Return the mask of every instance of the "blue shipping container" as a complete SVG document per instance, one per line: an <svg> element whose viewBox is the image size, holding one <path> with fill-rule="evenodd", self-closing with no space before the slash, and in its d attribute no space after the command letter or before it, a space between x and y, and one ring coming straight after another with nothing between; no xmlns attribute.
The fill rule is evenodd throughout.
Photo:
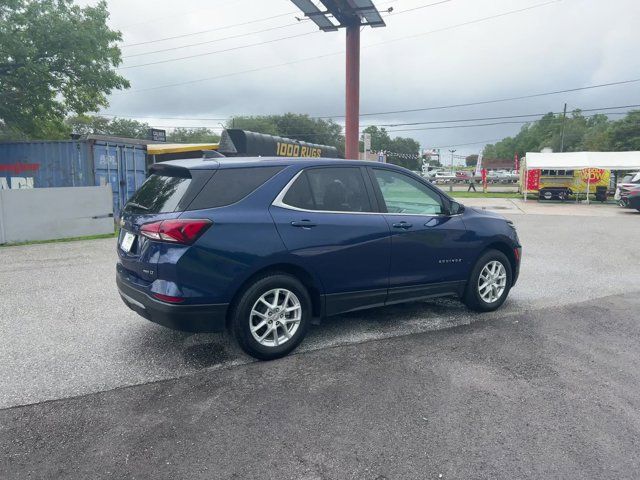
<svg viewBox="0 0 640 480"><path fill-rule="evenodd" d="M104 185L109 181L113 192L113 206L115 215L146 178L146 142L134 140L129 143L120 139L107 140L105 136L98 139L87 139L63 141L40 141L0 143L0 188L36 188Z"/></svg>
<svg viewBox="0 0 640 480"><path fill-rule="evenodd" d="M0 188L66 187L75 186L87 186L94 185L92 162L89 153L90 147L86 141L35 141L30 142L0 143Z"/></svg>

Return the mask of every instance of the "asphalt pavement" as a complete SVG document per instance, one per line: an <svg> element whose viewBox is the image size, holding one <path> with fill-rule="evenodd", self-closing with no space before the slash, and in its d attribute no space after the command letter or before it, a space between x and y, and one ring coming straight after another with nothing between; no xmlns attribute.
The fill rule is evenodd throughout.
<svg viewBox="0 0 640 480"><path fill-rule="evenodd" d="M449 329L306 352L273 362L258 362L212 372L208 370L175 379L0 411L0 479L42 478L265 479L436 479L597 478L638 479L640 442L640 296L637 292L560 307L550 307Z"/></svg>
<svg viewBox="0 0 640 480"><path fill-rule="evenodd" d="M118 297L114 283L115 243L113 239L0 248L0 478L541 478L636 478L639 431L639 334L640 262L636 245L640 234L640 213L609 216L512 215L524 246L521 278L502 309L491 314L473 314L452 298L400 305L330 318L314 329L293 356L275 362L259 363L242 354L224 334L182 334L155 325L129 311Z"/></svg>
<svg viewBox="0 0 640 480"><path fill-rule="evenodd" d="M0 408L38 402L183 376L206 368L212 370L253 362L223 334L190 334L172 331L151 323L132 312L121 301L115 287L115 239L0 248L0 291L2 295L0 324ZM551 306L563 305L635 290L640 284L640 272L636 238L640 238L640 214L613 218L525 215L513 215L524 249L521 277L506 303L497 313L481 315L470 312L456 300L441 300L394 306L331 318L311 330L298 352L446 328Z"/></svg>

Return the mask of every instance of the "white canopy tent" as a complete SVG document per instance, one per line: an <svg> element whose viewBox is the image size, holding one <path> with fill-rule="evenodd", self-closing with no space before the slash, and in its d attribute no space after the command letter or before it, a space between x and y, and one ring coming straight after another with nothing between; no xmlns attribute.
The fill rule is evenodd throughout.
<svg viewBox="0 0 640 480"><path fill-rule="evenodd" d="M560 153L542 152L527 152L524 161L524 186L523 191L525 201L527 194L527 187L528 171L532 169L571 169L575 170L580 169L595 168L611 170L631 170L636 169L640 170L640 151L626 151L622 152L564 152ZM589 183L587 183L587 203L588 201Z"/></svg>

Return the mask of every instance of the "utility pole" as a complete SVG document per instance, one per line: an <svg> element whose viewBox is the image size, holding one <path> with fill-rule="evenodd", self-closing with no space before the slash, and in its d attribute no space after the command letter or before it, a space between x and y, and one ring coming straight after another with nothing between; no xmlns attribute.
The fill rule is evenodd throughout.
<svg viewBox="0 0 640 480"><path fill-rule="evenodd" d="M456 151L456 149L449 149L449 151L451 154L451 174L454 175L454 169L453 171L454 165L454 154ZM451 193L453 190L453 177L450 181L449 190Z"/></svg>
<svg viewBox="0 0 640 480"><path fill-rule="evenodd" d="M359 159L359 94L360 52L360 23L354 25L350 25L346 27L346 88L345 103L346 107L345 124L345 159Z"/></svg>
<svg viewBox="0 0 640 480"><path fill-rule="evenodd" d="M567 103L564 103L561 132L561 139L560 152L563 152L564 145L565 125L566 113L567 107Z"/></svg>

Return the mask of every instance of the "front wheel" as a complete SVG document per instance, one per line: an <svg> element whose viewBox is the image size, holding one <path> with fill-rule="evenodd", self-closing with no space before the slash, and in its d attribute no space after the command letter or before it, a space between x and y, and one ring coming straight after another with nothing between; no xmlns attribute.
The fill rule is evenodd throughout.
<svg viewBox="0 0 640 480"><path fill-rule="evenodd" d="M507 297L512 284L512 272L511 265L507 257L501 252L497 250L489 250L481 256L472 271L463 297L463 301L470 309L481 312L493 311L499 308L503 304Z"/></svg>
<svg viewBox="0 0 640 480"><path fill-rule="evenodd" d="M285 356L297 347L306 335L312 316L311 302L307 291L303 284L294 277L286 274L273 274L259 278L246 288L234 306L231 315L231 330L240 347L251 356L263 360L270 360Z"/></svg>

